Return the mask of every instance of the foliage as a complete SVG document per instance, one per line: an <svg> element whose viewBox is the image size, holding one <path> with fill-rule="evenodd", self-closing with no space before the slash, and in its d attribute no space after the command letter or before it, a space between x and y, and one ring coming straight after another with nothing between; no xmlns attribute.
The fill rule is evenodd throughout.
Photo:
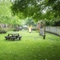
<svg viewBox="0 0 60 60"><path fill-rule="evenodd" d="M16 25L14 24L19 25L21 25L21 21L20 21L23 17L23 19L27 17L32 17L34 21L45 20L48 26L49 25L60 25L59 22L60 24L60 0L14 0L11 2L10 0L6 1L8 0L4 1L6 0L1 0L0 3L0 23L10 24L14 25L12 24ZM14 16L13 14L14 12ZM11 12L11 10L12 10L12 11ZM18 19L18 17L19 17L19 18Z"/></svg>
<svg viewBox="0 0 60 60"><path fill-rule="evenodd" d="M16 15L14 17L13 15L10 8L12 4L11 3L9 0L5 2L6 1L2 0L0 3L0 23L9 24L16 25L20 25L20 23L21 23L19 19Z"/></svg>
<svg viewBox="0 0 60 60"><path fill-rule="evenodd" d="M34 26L35 24L32 18L27 18L26 21L26 25L31 26L31 25Z"/></svg>
<svg viewBox="0 0 60 60"><path fill-rule="evenodd" d="M7 2L2 1L1 3L0 1L0 23L9 23L11 14L10 9L11 4L9 4L10 2L9 1Z"/></svg>
<svg viewBox="0 0 60 60"><path fill-rule="evenodd" d="M30 17L34 18L35 21L38 21L42 19L43 20L47 20L50 21L48 22L46 21L48 23L54 25L55 23L54 23L55 21L56 22L56 17L60 22L59 18L60 20L60 10L59 12L60 8L60 0L19 0L17 1L15 0L11 8L13 13L17 15L19 14L17 13L23 13L18 15L22 17L24 16L26 19L26 17ZM49 23L51 21L52 21L54 20L54 22L53 23L52 22L51 22L52 23Z"/></svg>

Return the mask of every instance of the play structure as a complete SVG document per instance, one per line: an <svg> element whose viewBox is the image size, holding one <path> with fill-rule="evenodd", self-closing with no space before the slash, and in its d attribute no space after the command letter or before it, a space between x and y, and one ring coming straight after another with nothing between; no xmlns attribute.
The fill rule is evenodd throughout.
<svg viewBox="0 0 60 60"><path fill-rule="evenodd" d="M46 33L45 34L46 28L46 24L44 20L40 20L38 23L38 25L39 35L43 36L43 39L45 39Z"/></svg>

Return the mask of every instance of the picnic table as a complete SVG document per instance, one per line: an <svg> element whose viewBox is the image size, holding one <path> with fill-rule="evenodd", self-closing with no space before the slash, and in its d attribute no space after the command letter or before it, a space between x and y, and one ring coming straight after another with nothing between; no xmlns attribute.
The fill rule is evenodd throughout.
<svg viewBox="0 0 60 60"><path fill-rule="evenodd" d="M21 37L23 37L18 34L20 33L14 33L16 32L12 33L8 33L8 34L9 35L5 36L6 40L21 40Z"/></svg>

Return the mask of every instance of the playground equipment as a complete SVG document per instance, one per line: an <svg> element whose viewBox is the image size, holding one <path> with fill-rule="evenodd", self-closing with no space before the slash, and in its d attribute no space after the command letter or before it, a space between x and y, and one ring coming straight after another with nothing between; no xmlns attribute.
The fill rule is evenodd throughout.
<svg viewBox="0 0 60 60"><path fill-rule="evenodd" d="M46 34L45 30L46 32L46 24L44 20L40 20L38 23L39 33L39 35L43 36L43 39L45 39Z"/></svg>

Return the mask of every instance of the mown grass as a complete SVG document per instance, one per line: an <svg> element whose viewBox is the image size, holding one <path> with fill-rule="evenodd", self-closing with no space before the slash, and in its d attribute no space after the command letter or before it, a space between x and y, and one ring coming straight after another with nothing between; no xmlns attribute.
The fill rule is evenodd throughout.
<svg viewBox="0 0 60 60"><path fill-rule="evenodd" d="M39 36L38 32L34 31L31 33L30 33L27 31L19 31L19 33L22 37L23 38L19 41L6 41L4 37L9 33L9 32L5 34L0 34L0 60L60 60L60 37L56 36L52 34L48 34L47 32L46 37L45 41L42 36Z"/></svg>

